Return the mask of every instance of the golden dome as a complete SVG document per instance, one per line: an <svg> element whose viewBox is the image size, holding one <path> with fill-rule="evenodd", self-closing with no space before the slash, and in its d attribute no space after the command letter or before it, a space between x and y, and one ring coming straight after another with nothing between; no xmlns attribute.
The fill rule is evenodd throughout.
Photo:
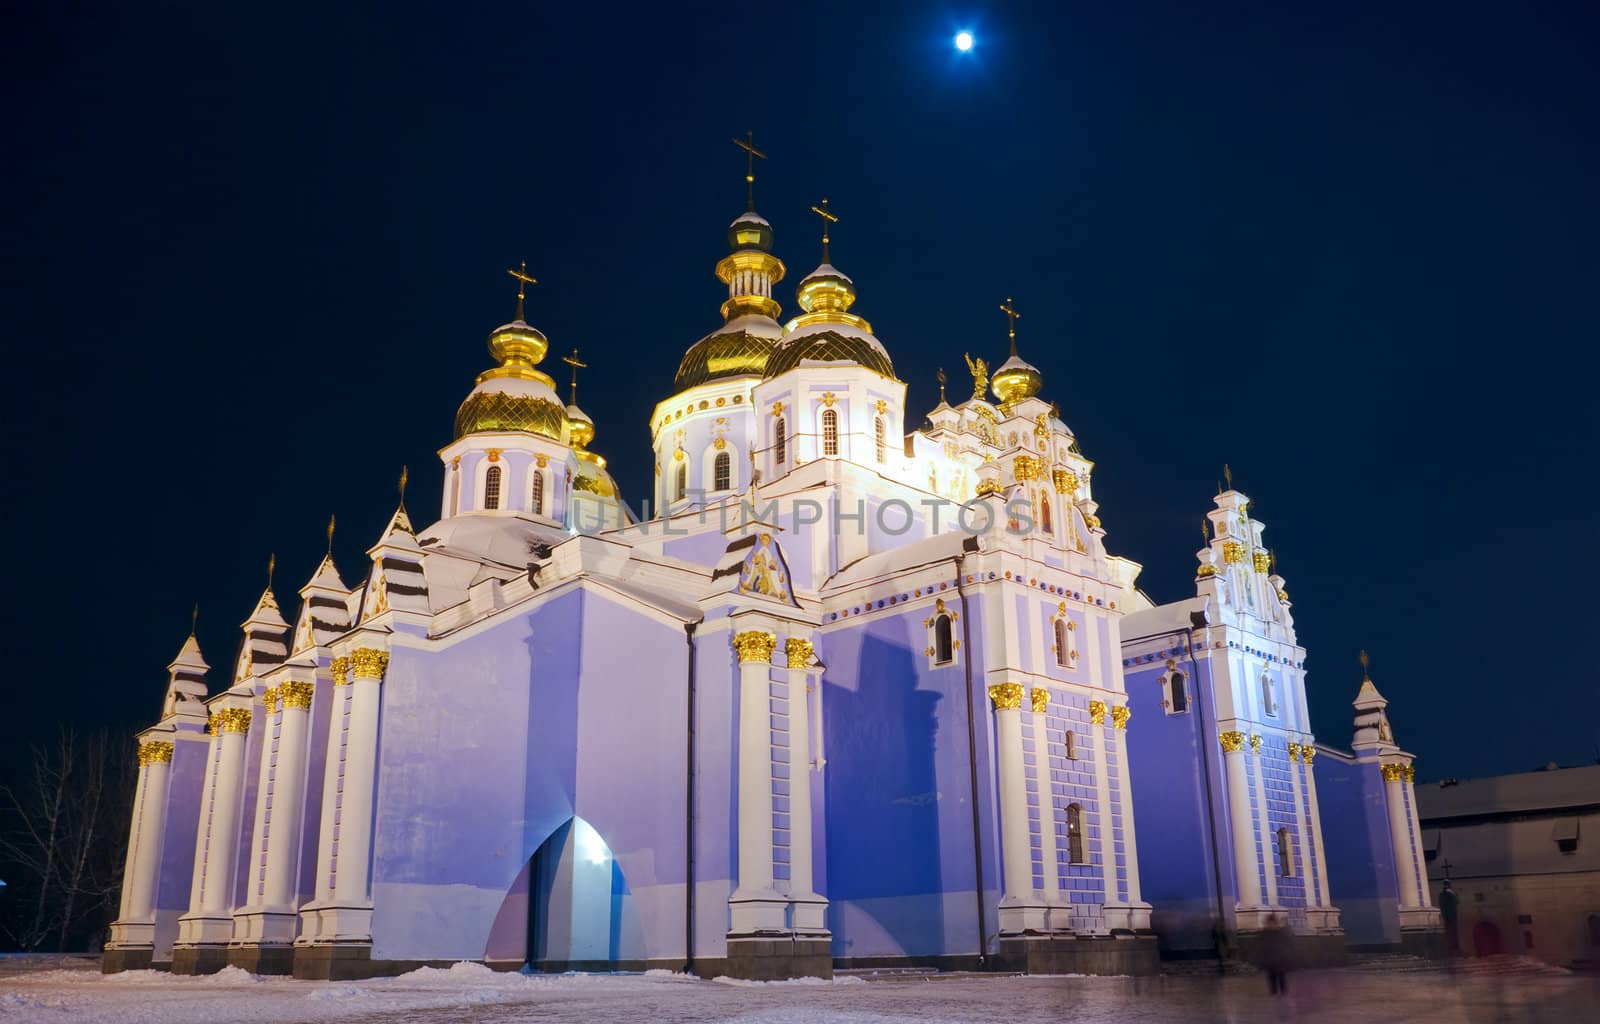
<svg viewBox="0 0 1600 1024"><path fill-rule="evenodd" d="M502 363L502 367L489 371L487 375L500 376L518 376L522 370L532 370L544 357L548 348L548 341L541 332L519 319L496 329L489 337L488 346L491 355Z"/></svg>
<svg viewBox="0 0 1600 1024"><path fill-rule="evenodd" d="M567 427L566 413L558 401L536 394L514 393L501 390L479 390L475 389L460 406L455 421L455 435L458 439L466 434L488 431L499 432L512 431L532 433L560 442Z"/></svg>
<svg viewBox="0 0 1600 1024"><path fill-rule="evenodd" d="M760 375L765 372L768 360L781 334L781 328L770 319L753 317L743 324L737 321L699 341L686 352L677 371L675 382L680 391L713 380L744 375Z"/></svg>
<svg viewBox="0 0 1600 1024"><path fill-rule="evenodd" d="M573 404L568 406L565 410L569 426L568 435L570 444L575 448L582 449L592 441L595 435L595 429L592 419L577 406Z"/></svg>
<svg viewBox="0 0 1600 1024"><path fill-rule="evenodd" d="M896 378L890 358L880 345L867 334L853 330L844 324L836 328L823 327L810 329L787 338L772 354L767 363L766 378L774 378L806 362L852 362L892 380Z"/></svg>
<svg viewBox="0 0 1600 1024"><path fill-rule="evenodd" d="M990 388L1003 405L1008 405L1037 394L1042 387L1042 377L1037 369L1014 354L993 373Z"/></svg>

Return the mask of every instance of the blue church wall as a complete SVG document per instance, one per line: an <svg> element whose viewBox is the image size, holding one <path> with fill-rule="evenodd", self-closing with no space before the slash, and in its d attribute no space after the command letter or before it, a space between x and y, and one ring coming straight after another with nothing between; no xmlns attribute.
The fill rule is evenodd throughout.
<svg viewBox="0 0 1600 1024"><path fill-rule="evenodd" d="M1187 678L1190 711L1167 715L1162 678L1167 672L1164 661L1125 668L1125 684L1134 716L1127 740L1135 798L1134 813L1137 832L1155 842L1160 856L1146 856L1139 866L1142 897L1152 905L1152 926L1166 949L1209 948L1213 943L1213 925L1217 915L1218 860L1225 876L1221 881L1228 913L1236 901L1236 887L1230 867L1225 799L1217 799L1211 812L1218 815L1218 848L1213 852L1207 822L1206 791L1201 773L1202 759L1210 759L1214 796L1221 797L1222 766L1212 758L1217 741L1203 742L1198 701L1210 701L1210 682L1196 679L1191 664L1181 668Z"/></svg>
<svg viewBox="0 0 1600 1024"><path fill-rule="evenodd" d="M731 645L731 630L725 627L697 632L695 648L696 670L696 756L694 839L694 955L718 957L726 953L726 935L730 923L727 899L736 885L737 815L738 716L735 655ZM675 828L682 830L681 818Z"/></svg>
<svg viewBox="0 0 1600 1024"><path fill-rule="evenodd" d="M156 930L154 942L155 960L167 960L177 936L179 916L189 909L195 858L196 838L200 820L209 738L203 742L177 740L169 773L167 810L156 893Z"/></svg>
<svg viewBox="0 0 1600 1024"><path fill-rule="evenodd" d="M276 730L270 726L271 717L264 706L252 707L253 724L245 736L243 795L240 805L238 844L236 851L236 866L233 877L233 905L237 906L252 902L254 890L250 885L249 872L252 848L257 839L255 830L261 759L265 756L270 756L271 736Z"/></svg>
<svg viewBox="0 0 1600 1024"><path fill-rule="evenodd" d="M683 815L685 774L684 679L686 648L683 634L590 591L575 590L437 652L395 646L383 688L378 806L374 854L374 958L390 959L483 958L518 961L526 949L527 889L513 893L535 850L576 814L589 821L614 853L640 924L643 948L622 949L624 959L682 955Z"/></svg>
<svg viewBox="0 0 1600 1024"><path fill-rule="evenodd" d="M1268 833L1273 845L1263 855L1264 869L1275 873L1279 905L1293 909L1306 907L1305 882L1310 865L1299 861L1299 828L1295 813L1290 771L1297 767L1288 760L1287 740L1271 734L1265 736L1260 756L1261 787L1265 792ZM1276 837L1280 828L1287 830L1296 872L1291 876L1284 876L1278 856Z"/></svg>
<svg viewBox="0 0 1600 1024"><path fill-rule="evenodd" d="M1110 756L1116 741L1109 718L1101 728L1090 724L1089 697L1074 693L1054 695L1044 719L1044 736L1040 735L1040 715L1024 713L1022 727L1029 810L1033 876L1030 884L1037 889L1046 887L1041 835L1046 805L1052 808L1057 851L1056 892L1070 907L1071 927L1082 930L1100 930L1104 927L1103 904L1108 901L1107 878L1113 895L1117 890L1117 851L1121 833L1114 789L1109 793L1110 809L1100 806L1095 769L1096 748ZM1067 808L1076 803L1083 813L1086 864L1071 864L1066 830ZM1066 757L1065 734L1067 730L1073 731L1076 758ZM1108 784L1115 773L1108 769Z"/></svg>
<svg viewBox="0 0 1600 1024"><path fill-rule="evenodd" d="M328 734L334 697L332 680L320 675L314 690L307 739L307 765L297 890L301 905L315 897L323 795L327 756ZM327 659L319 658L319 673L326 670Z"/></svg>
<svg viewBox="0 0 1600 1024"><path fill-rule="evenodd" d="M823 710L826 751L826 891L835 957L969 955L980 948L967 716L975 715L981 839L984 862L985 931L993 948L998 838L992 807L991 723L981 670L983 656L981 600L967 601L970 629L956 633L972 638L950 666L929 667L926 652L930 604L853 619L824 633L819 656L825 665ZM973 661L973 706L966 707L966 659ZM946 594L947 605L960 612L962 603Z"/></svg>
<svg viewBox="0 0 1600 1024"><path fill-rule="evenodd" d="M1361 764L1321 750L1313 762L1322 821L1330 894L1333 904L1339 907L1347 944L1354 946L1395 943L1400 940L1397 906L1398 890L1392 851L1387 832L1387 811L1378 763Z"/></svg>

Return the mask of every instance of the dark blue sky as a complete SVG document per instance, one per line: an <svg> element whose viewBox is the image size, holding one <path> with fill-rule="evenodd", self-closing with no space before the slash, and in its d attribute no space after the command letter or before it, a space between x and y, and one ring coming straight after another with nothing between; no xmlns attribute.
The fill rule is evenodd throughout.
<svg viewBox="0 0 1600 1024"><path fill-rule="evenodd" d="M1193 549L1224 461L1256 503L1293 595L1319 739L1347 743L1361 647L1425 778L1594 759L1600 739L1588 611L1599 561L1592 509L1600 216L1600 18L1590 4L780 4L343 6L36 3L13 11L0 45L5 141L1 259L6 337L8 738L27 741L65 720L86 724L147 722L198 599L202 641L220 687L273 549L286 600L316 565L329 513L340 516L336 558L354 584L409 463L412 508L431 521L454 410L488 360L483 336L513 312L507 268L524 258L540 281L528 310L559 353L577 344L590 364L581 396L628 497L649 487L648 416L689 344L720 322L713 265L743 201L742 160L728 138L752 128L766 152L757 194L791 272L781 298L818 257L812 203L826 194L840 216L833 253L911 390L912 409L932 406L938 365L960 380L961 352L1004 357L1003 296L1021 308L1020 342L1091 459L1110 548L1144 563L1143 588L1159 601L1192 593ZM979 45L958 60L950 36L965 26Z"/></svg>

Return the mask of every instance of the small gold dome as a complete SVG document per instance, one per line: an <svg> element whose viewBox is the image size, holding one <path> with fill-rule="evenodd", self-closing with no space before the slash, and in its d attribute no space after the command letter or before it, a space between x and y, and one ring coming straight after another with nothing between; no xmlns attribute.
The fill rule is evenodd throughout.
<svg viewBox="0 0 1600 1024"><path fill-rule="evenodd" d="M581 449L587 446L593 439L595 435L595 428L592 420L578 406L574 404L567 406L566 411L569 427L568 435L571 445L575 448Z"/></svg>
<svg viewBox="0 0 1600 1024"><path fill-rule="evenodd" d="M489 337L488 346L491 355L502 363L502 367L508 369L531 369L543 359L548 349L548 341L542 333L520 319L496 329Z"/></svg>
<svg viewBox="0 0 1600 1024"><path fill-rule="evenodd" d="M1002 404L1008 405L1037 394L1042 389L1042 377L1036 368L1014 355L995 371L991 379L991 389Z"/></svg>
<svg viewBox="0 0 1600 1024"><path fill-rule="evenodd" d="M845 313L857 299L852 279L825 262L800 282L797 289L797 303L806 313Z"/></svg>
<svg viewBox="0 0 1600 1024"><path fill-rule="evenodd" d="M762 375L782 329L775 323L767 321L762 326L770 329L771 337L764 331L753 330L754 323L746 327L725 329L700 340L685 353L675 378L676 386L680 391L713 380L744 375Z"/></svg>
<svg viewBox="0 0 1600 1024"><path fill-rule="evenodd" d="M560 442L566 430L568 418L559 402L536 394L521 394L495 390L476 390L468 396L459 409L455 421L455 438L478 432L502 432L511 431L533 433Z"/></svg>
<svg viewBox="0 0 1600 1024"><path fill-rule="evenodd" d="M799 366L803 362L853 362L891 380L895 379L891 360L881 346L873 344L869 337L843 326L843 329L812 329L787 339L773 353L767 364L766 377L771 379Z"/></svg>

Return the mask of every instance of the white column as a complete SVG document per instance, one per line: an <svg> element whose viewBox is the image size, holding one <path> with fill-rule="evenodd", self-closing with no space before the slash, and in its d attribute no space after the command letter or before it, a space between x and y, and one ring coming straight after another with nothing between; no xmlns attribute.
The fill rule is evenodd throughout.
<svg viewBox="0 0 1600 1024"><path fill-rule="evenodd" d="M1004 876L1003 896L1000 906L1000 930L1002 934L1041 930L1045 927L1044 910L1032 885L1030 833L1021 724L1022 684L1004 683L988 687L988 694L993 703L996 723L996 756L998 775L1001 835L1001 858Z"/></svg>
<svg viewBox="0 0 1600 1024"><path fill-rule="evenodd" d="M271 836L267 851L266 874L263 904L277 910L293 910L298 899L298 882L307 764L306 750L313 685L309 682L286 682L279 688L280 720L276 765L274 773Z"/></svg>
<svg viewBox="0 0 1600 1024"><path fill-rule="evenodd" d="M349 658L343 656L332 659L330 668L333 678L333 686L323 774L323 792L320 808L319 834L313 903L324 904L333 899L332 880L334 865L334 837L337 829L339 789L343 763L348 695ZM312 931L315 924L313 919L303 931Z"/></svg>
<svg viewBox="0 0 1600 1024"><path fill-rule="evenodd" d="M139 768L136 783L134 809L129 825L130 833L125 855L125 863L118 917L119 921L129 918L128 910L133 892L135 874L137 870L141 832L148 782L148 761L146 757L145 744L141 743L138 748Z"/></svg>
<svg viewBox="0 0 1600 1024"><path fill-rule="evenodd" d="M1271 828L1261 762L1260 749L1264 739L1260 734L1252 734L1250 738L1251 752L1249 763L1251 783L1257 796L1259 812L1257 825L1263 871L1266 881L1266 903L1275 907L1280 905L1277 884L1278 870L1275 866L1274 853L1276 846L1276 837Z"/></svg>
<svg viewBox="0 0 1600 1024"><path fill-rule="evenodd" d="M200 897L200 910L205 917L226 916L231 912L239 836L239 821L242 808L246 740L252 717L250 708L232 707L219 712L221 734L217 754L217 767L206 850L205 876Z"/></svg>
<svg viewBox="0 0 1600 1024"><path fill-rule="evenodd" d="M1426 860L1421 844L1422 836L1418 815L1414 784L1414 767L1407 764L1405 775L1405 791L1411 827L1411 837L1415 859L1414 864L1424 865ZM1425 871L1418 877L1418 906L1431 908L1433 906L1430 888L1426 881Z"/></svg>
<svg viewBox="0 0 1600 1024"><path fill-rule="evenodd" d="M209 727L213 736L208 744L207 758L201 791L201 807L195 842L196 849L193 861L191 891L188 908L189 914L198 914L201 909L202 882L205 876L206 858L209 842L211 809L214 804L217 773L220 762L221 734L221 712L213 712L209 718Z"/></svg>
<svg viewBox="0 0 1600 1024"><path fill-rule="evenodd" d="M1315 753L1314 741L1302 745L1302 759L1305 766L1306 783L1311 815L1312 843L1317 862L1318 902L1319 907L1327 908L1331 906L1328 882L1328 871L1323 842L1320 814L1313 764Z"/></svg>
<svg viewBox="0 0 1600 1024"><path fill-rule="evenodd" d="M169 771L175 745L168 741L150 741L140 744L139 797L134 828L136 847L130 850L130 870L125 879L122 918L133 921L153 920L167 812Z"/></svg>
<svg viewBox="0 0 1600 1024"><path fill-rule="evenodd" d="M1128 903L1137 906L1143 906L1138 869L1138 858L1136 834L1131 792L1131 771L1127 754L1127 741L1126 731L1131 709L1124 705L1111 708L1115 728L1118 732L1119 802L1123 826L1125 867L1128 883ZM1148 927L1148 909L1143 920L1133 921L1135 927ZM1114 858L1107 858L1107 863L1114 863Z"/></svg>
<svg viewBox="0 0 1600 1024"><path fill-rule="evenodd" d="M1404 803L1405 766L1400 764L1385 764L1380 768L1385 781L1391 842L1398 877L1400 905L1405 909L1421 906L1418 877L1409 834L1409 815Z"/></svg>
<svg viewBox="0 0 1600 1024"><path fill-rule="evenodd" d="M1248 777L1244 756L1245 734L1236 730L1220 733L1219 741L1223 750L1230 812L1230 831L1235 862L1238 893L1238 906L1242 909L1255 909L1263 905L1255 845L1255 838L1249 800Z"/></svg>
<svg viewBox="0 0 1600 1024"><path fill-rule="evenodd" d="M273 753L273 732L275 724L278 691L276 687L269 687L262 695L263 714L262 723L264 728L258 772L257 795L255 805L255 819L248 864L244 905L254 907L262 902L262 874L265 863L269 817L269 795L272 791Z"/></svg>
<svg viewBox="0 0 1600 1024"><path fill-rule="evenodd" d="M1306 908L1321 906L1316 893L1311 880L1311 860L1309 854L1309 827L1304 811L1301 778L1301 744L1291 742L1289 746L1289 773L1291 781L1291 792L1296 825L1296 842L1297 872L1302 881Z"/></svg>
<svg viewBox="0 0 1600 1024"><path fill-rule="evenodd" d="M350 666L350 709L345 751L344 777L338 817L333 892L334 900L345 906L370 904L370 873L375 795L380 689L389 659L388 652L370 648L363 648L352 652Z"/></svg>
<svg viewBox="0 0 1600 1024"><path fill-rule="evenodd" d="M794 928L812 931L826 928L826 901L815 895L811 793L810 681L813 676L811 666L814 650L812 641L790 636L785 645L788 668L791 788L790 803L790 836L792 916Z"/></svg>
<svg viewBox="0 0 1600 1024"><path fill-rule="evenodd" d="M1059 850L1051 768L1049 761L1048 710L1051 692L1045 687L1034 687L1030 692L1034 731L1040 816L1041 846L1046 927L1051 930L1070 930L1070 908L1061 903Z"/></svg>
<svg viewBox="0 0 1600 1024"><path fill-rule="evenodd" d="M784 930L788 901L774 891L772 836L772 752L769 722L771 661L777 637L766 631L750 630L737 633L732 640L739 659L738 844L738 887L730 898L731 932L739 934ZM796 787L791 771L791 808Z"/></svg>

